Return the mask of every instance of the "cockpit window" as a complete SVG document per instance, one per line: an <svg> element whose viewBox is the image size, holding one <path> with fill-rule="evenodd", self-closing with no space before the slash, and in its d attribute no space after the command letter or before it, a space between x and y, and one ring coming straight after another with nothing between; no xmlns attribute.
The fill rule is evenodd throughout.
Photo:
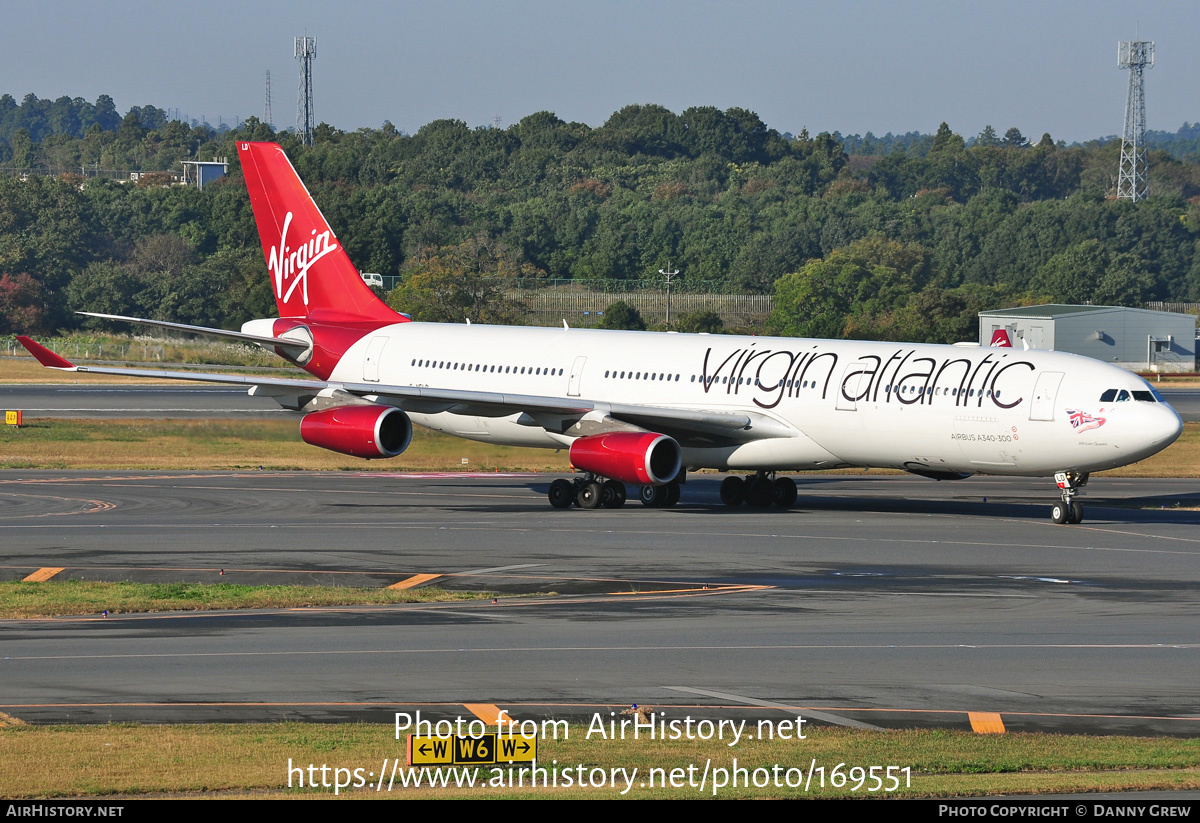
<svg viewBox="0 0 1200 823"><path fill-rule="evenodd" d="M1122 389L1108 389L1103 392L1100 399L1101 403L1120 402L1132 400L1143 402L1166 402L1148 383L1145 390L1136 390L1130 391Z"/></svg>
<svg viewBox="0 0 1200 823"><path fill-rule="evenodd" d="M1136 400L1146 400L1146 402L1152 402L1165 403L1167 402L1151 383L1143 380L1143 391L1135 391L1134 393ZM1142 396L1148 393L1151 396L1147 398Z"/></svg>

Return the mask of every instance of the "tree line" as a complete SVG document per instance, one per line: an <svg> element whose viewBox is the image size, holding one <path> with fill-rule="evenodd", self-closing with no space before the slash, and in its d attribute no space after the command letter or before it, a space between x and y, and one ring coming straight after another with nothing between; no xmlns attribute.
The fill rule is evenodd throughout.
<svg viewBox="0 0 1200 823"><path fill-rule="evenodd" d="M150 177L135 184L71 175L0 178L0 332L74 328L79 309L226 326L275 312L235 148L237 140L274 140L282 143L351 257L362 270L402 276L390 303L425 320L520 320L519 309L496 302L504 281L562 278L601 283L645 279L669 264L682 271L681 288L776 294L776 312L768 330L791 334L951 341L970 337L976 311L1041 300L1137 305L1146 300L1200 301L1200 164L1152 150L1149 199L1137 204L1113 200L1120 143L1065 146L1048 136L1032 142L1016 130L964 138L942 123L922 150L852 154L836 135L781 134L745 108L692 107L678 114L653 104L626 106L596 128L539 111L502 130L438 119L408 136L390 125L345 133L322 123L311 148L253 118L223 133L131 109L112 130L93 121L83 132L52 131L24 147L24 168L86 166L170 170L182 159L228 156L230 175L201 191ZM0 150L16 154L0 127Z"/></svg>

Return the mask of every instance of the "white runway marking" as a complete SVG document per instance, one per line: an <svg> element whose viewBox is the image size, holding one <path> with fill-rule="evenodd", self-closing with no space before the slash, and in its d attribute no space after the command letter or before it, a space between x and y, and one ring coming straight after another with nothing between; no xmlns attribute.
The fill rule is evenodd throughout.
<svg viewBox="0 0 1200 823"><path fill-rule="evenodd" d="M764 701L753 698L722 692L690 687L672 686L665 686L666 689L718 698L730 701L780 710L790 710L796 707L782 705L777 702ZM835 725L871 730L884 730L880 727L832 714L806 709L803 714L808 717Z"/></svg>

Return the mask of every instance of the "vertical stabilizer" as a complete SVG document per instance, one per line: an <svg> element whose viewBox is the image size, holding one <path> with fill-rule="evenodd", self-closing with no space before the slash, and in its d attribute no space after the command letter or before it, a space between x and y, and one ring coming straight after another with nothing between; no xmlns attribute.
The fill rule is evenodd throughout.
<svg viewBox="0 0 1200 823"><path fill-rule="evenodd" d="M403 322L404 318L393 311L377 297L363 281L280 146L272 143L238 142L239 155L280 317L352 321Z"/></svg>

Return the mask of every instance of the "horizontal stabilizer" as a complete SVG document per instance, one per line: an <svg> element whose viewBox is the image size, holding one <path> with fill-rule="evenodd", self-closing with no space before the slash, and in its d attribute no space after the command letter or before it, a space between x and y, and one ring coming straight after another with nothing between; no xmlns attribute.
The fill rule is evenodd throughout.
<svg viewBox="0 0 1200 823"><path fill-rule="evenodd" d="M211 336L264 346L283 349L295 359L299 359L312 346L309 342L257 335L172 322L90 312L77 312L77 314L103 319L127 322L170 329L194 334Z"/></svg>

